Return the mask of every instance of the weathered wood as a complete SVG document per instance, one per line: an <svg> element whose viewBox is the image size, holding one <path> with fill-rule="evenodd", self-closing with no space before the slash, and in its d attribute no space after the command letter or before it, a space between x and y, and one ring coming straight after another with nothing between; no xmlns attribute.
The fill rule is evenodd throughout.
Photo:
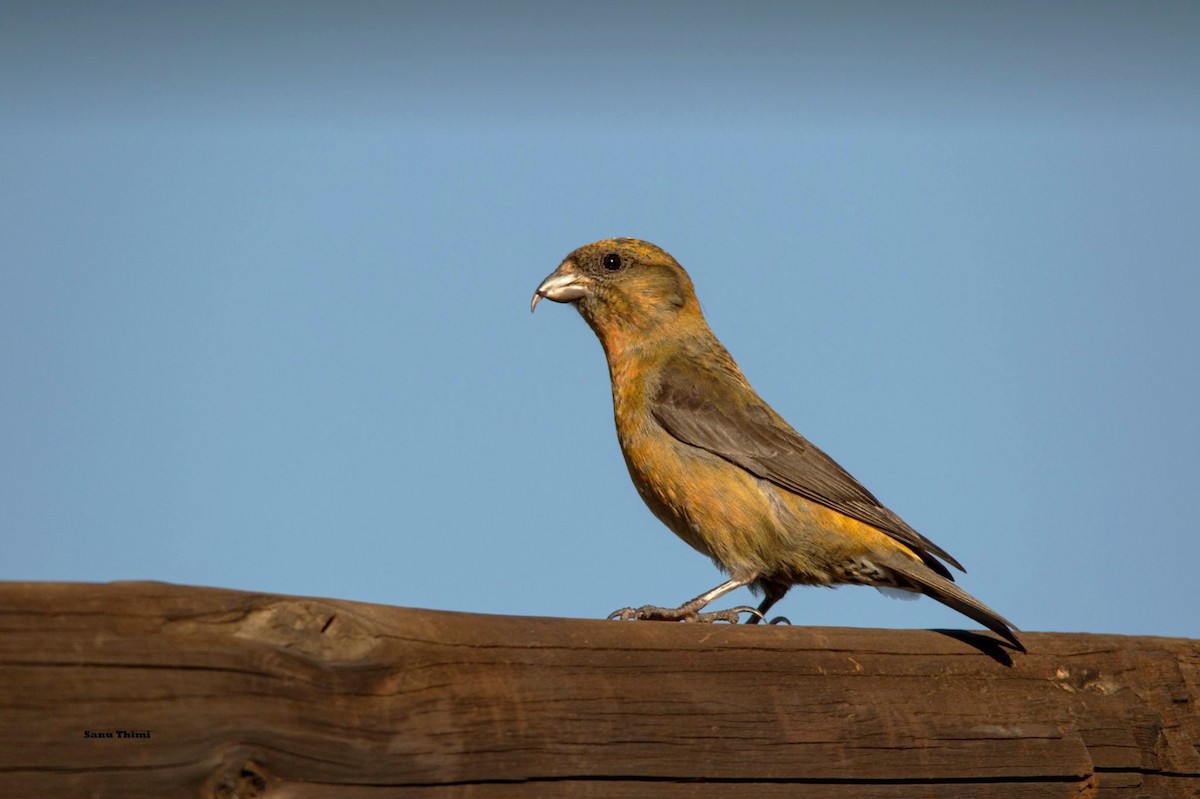
<svg viewBox="0 0 1200 799"><path fill-rule="evenodd" d="M1009 653L981 635L939 632L633 623L473 615L150 583L92 584L0 584L0 796L224 797L521 797L561 795L607 797L877 797L953 795L1006 797L1195 796L1200 793L1200 641L1096 635L1023 634L1030 654ZM86 733L146 732L148 737L91 738Z"/></svg>

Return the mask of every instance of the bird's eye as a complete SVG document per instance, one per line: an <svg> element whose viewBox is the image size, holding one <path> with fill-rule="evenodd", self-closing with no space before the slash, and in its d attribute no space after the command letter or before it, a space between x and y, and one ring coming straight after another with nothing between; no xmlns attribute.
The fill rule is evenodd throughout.
<svg viewBox="0 0 1200 799"><path fill-rule="evenodd" d="M616 253L608 253L603 260L603 264L606 269L613 271L620 269L622 265L622 258Z"/></svg>

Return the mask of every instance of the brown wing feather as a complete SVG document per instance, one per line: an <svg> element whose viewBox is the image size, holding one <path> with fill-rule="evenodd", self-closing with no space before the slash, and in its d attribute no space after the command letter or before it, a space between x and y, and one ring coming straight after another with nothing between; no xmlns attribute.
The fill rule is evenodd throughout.
<svg viewBox="0 0 1200 799"><path fill-rule="evenodd" d="M651 401L652 414L672 436L687 444L703 449L801 496L877 528L913 549L928 565L946 577L951 577L944 567L928 555L935 555L962 571L962 566L941 548L920 534L887 508L830 457L799 434L731 372L704 366L682 352L666 365L659 388Z"/></svg>

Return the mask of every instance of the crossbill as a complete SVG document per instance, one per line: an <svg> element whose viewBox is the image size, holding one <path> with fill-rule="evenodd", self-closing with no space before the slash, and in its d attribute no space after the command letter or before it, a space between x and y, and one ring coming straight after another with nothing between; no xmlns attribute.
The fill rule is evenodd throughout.
<svg viewBox="0 0 1200 799"><path fill-rule="evenodd" d="M648 606L618 610L612 616L628 619L737 622L739 612L749 611L754 624L794 585L865 585L926 595L977 621L1023 651L1012 624L956 585L944 562L962 571L956 560L889 510L835 461L799 434L754 391L736 363L712 332L703 315L689 275L667 252L648 242L618 237L575 249L540 285L532 298L531 312L542 298L574 305L601 342L609 368L618 441L633 483L652 513L688 544L714 561L731 579L676 608ZM759 607L702 613L710 602L743 585L764 597Z"/></svg>

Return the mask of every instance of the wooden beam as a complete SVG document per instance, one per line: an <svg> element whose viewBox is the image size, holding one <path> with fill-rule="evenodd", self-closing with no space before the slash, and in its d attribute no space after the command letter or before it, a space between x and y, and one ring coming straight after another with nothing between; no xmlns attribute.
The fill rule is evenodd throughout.
<svg viewBox="0 0 1200 799"><path fill-rule="evenodd" d="M919 796L1052 797L1195 796L1200 794L1200 641L1078 634L1022 634L1030 654L1012 653L980 633L678 624L475 615L152 583L76 584L0 583L0 795L162 797L636 797L890 797Z"/></svg>

